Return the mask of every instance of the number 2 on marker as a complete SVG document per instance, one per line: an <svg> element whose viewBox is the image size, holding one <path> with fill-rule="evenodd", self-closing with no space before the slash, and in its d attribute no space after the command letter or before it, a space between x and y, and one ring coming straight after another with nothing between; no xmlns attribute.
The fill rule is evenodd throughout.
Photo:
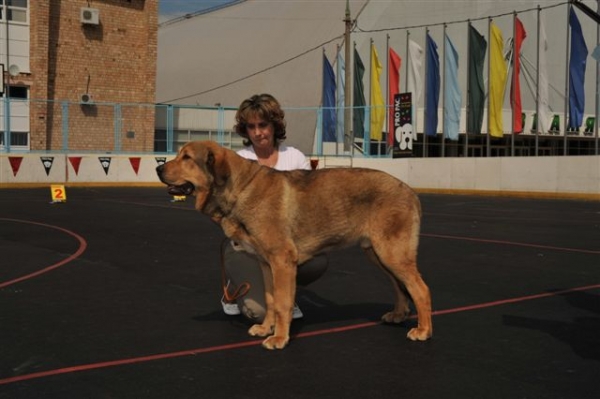
<svg viewBox="0 0 600 399"><path fill-rule="evenodd" d="M66 193L65 189L63 185L51 185L51 189L52 201L55 202L66 202Z"/></svg>

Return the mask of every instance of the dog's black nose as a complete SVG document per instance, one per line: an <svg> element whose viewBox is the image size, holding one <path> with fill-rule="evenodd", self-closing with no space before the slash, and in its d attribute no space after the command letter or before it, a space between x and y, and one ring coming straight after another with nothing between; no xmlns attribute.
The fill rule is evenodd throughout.
<svg viewBox="0 0 600 399"><path fill-rule="evenodd" d="M164 168L164 164L161 164L156 167L156 171L159 176L161 176L162 172Z"/></svg>

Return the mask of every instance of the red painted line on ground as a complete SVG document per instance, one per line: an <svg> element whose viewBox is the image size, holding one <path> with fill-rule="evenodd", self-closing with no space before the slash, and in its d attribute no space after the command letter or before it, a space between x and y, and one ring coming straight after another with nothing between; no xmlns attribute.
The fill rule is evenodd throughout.
<svg viewBox="0 0 600 399"><path fill-rule="evenodd" d="M94 363L57 369L0 379L0 385L4 385L17 382L65 374L141 363L187 356L195 356L200 354L238 349L253 346L257 346L261 344L262 340L249 341L189 350L124 359ZM600 289L600 284L596 284L585 286L562 290L548 293L544 293L495 301L443 310L435 311L431 314L437 316L492 307L567 294L580 291L586 291L596 289ZM381 324L380 322L368 322L357 324L302 333L295 335L292 339L297 339L328 334L337 333L360 329ZM416 315L412 315L411 318L416 318Z"/></svg>
<svg viewBox="0 0 600 399"><path fill-rule="evenodd" d="M520 297L506 299L461 307L437 311L432 312L432 315L442 315L455 313L486 308L527 301L562 295L582 291L586 291L600 288L600 283L592 285L556 291Z"/></svg>
<svg viewBox="0 0 600 399"><path fill-rule="evenodd" d="M483 239L479 238L446 235L434 234L421 234L421 236L435 238L451 239L460 240L479 242L495 244L508 245L527 247L551 250L583 253L592 254L600 254L600 250L593 250L573 248L561 247L550 246L538 244L526 243L502 240Z"/></svg>
<svg viewBox="0 0 600 399"><path fill-rule="evenodd" d="M79 247L75 253L57 263L35 272L6 282L0 282L0 289L38 276L53 270L66 264L79 257L87 248L87 243L85 239L79 235L66 229L56 226L42 223L23 220L6 218L0 218L0 221L6 221L36 225L61 231L75 238L79 241Z"/></svg>

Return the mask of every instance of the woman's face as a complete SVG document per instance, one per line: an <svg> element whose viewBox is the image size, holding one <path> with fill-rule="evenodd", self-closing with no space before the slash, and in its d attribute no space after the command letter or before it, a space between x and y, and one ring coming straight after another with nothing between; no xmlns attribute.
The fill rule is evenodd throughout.
<svg viewBox="0 0 600 399"><path fill-rule="evenodd" d="M248 119L246 126L247 133L249 138L252 143L253 147L264 148L262 149L271 148L275 147L274 136L274 131L273 124L262 119L258 117L253 117Z"/></svg>

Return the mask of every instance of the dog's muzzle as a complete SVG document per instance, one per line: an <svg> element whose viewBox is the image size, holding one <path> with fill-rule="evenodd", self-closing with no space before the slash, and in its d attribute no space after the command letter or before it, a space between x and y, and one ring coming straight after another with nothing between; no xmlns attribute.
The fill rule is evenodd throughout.
<svg viewBox="0 0 600 399"><path fill-rule="evenodd" d="M183 185L174 185L169 183L164 180L163 176L164 168L164 164L161 165L157 166L156 171L158 176L161 181L168 186L168 193L172 195L190 195L195 191L195 186L191 183L186 181Z"/></svg>

